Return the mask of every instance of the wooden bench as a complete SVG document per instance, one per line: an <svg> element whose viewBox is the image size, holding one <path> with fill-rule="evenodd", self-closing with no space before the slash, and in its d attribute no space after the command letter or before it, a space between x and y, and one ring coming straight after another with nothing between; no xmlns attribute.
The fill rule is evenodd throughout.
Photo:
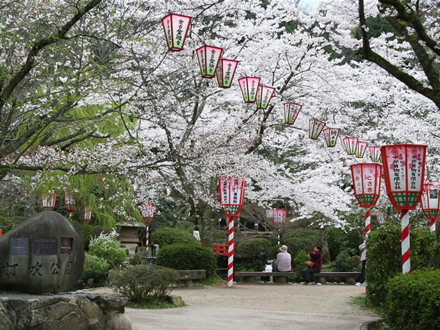
<svg viewBox="0 0 440 330"><path fill-rule="evenodd" d="M361 275L361 272L322 272L318 273L314 273L314 278L316 283L326 284L326 278L329 277L345 277L346 281L346 284L353 284L353 286L356 282L356 277Z"/></svg>
<svg viewBox="0 0 440 330"><path fill-rule="evenodd" d="M206 270L177 270L181 278L181 281L185 282L184 283L185 287L192 287L193 281L193 280L198 279L206 279Z"/></svg>
<svg viewBox="0 0 440 330"><path fill-rule="evenodd" d="M265 277L272 276L274 280L275 283L283 284L287 283L287 277L290 276L295 276L295 272L239 272L235 273L235 275L236 276L242 277L243 281L244 282L250 284L256 283L256 277Z"/></svg>

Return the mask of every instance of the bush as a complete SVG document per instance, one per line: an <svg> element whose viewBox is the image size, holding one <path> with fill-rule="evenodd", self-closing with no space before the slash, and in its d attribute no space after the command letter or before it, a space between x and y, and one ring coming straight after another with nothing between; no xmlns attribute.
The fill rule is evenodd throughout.
<svg viewBox="0 0 440 330"><path fill-rule="evenodd" d="M138 303L147 303L156 300L166 299L172 291L172 284L180 280L179 274L174 270L169 268L156 265L134 265L121 270L114 270L112 273L112 286L115 292L121 293L127 296L131 302Z"/></svg>
<svg viewBox="0 0 440 330"><path fill-rule="evenodd" d="M239 243L236 249L237 256L236 261L237 270L261 271L264 270L268 259L272 259L276 257L271 254L272 250L270 244L266 239L260 238L250 239Z"/></svg>
<svg viewBox="0 0 440 330"><path fill-rule="evenodd" d="M91 278L98 282L107 276L109 268L109 264L107 263L105 259L96 256L86 252L85 257L85 261L81 277L82 281L86 281Z"/></svg>
<svg viewBox="0 0 440 330"><path fill-rule="evenodd" d="M438 329L440 322L440 299L439 301L440 293L440 269L433 271L414 271L410 274L401 275L397 276L389 281L387 286L388 292L386 299L385 310L387 314L389 325L392 329Z"/></svg>
<svg viewBox="0 0 440 330"><path fill-rule="evenodd" d="M360 240L360 233L354 230L347 232L340 228L328 227L326 230L331 261L336 260L337 256L344 251L349 250L351 255L357 255L359 251L358 246L362 243Z"/></svg>
<svg viewBox="0 0 440 330"><path fill-rule="evenodd" d="M368 295L373 304L380 306L385 302L387 291L387 282L402 272L401 253L401 227L399 223L389 221L371 233L367 241L367 260L366 277L368 284ZM423 269L428 266L431 258L434 254L435 248L435 235L431 233L428 229L416 229L411 231L410 241L411 245L411 270Z"/></svg>
<svg viewBox="0 0 440 330"><path fill-rule="evenodd" d="M198 240L190 233L186 231L181 230L169 227L164 227L155 231L151 236L151 244L159 244L161 249L167 245L178 244L199 244Z"/></svg>
<svg viewBox="0 0 440 330"><path fill-rule="evenodd" d="M309 252L313 251L316 244L321 245L320 242L321 239L320 232L314 229L312 230L303 231L304 236L297 237L293 237L283 240L283 244L288 247L288 252L295 258L299 252L303 250Z"/></svg>
<svg viewBox="0 0 440 330"><path fill-rule="evenodd" d="M111 233L107 234L102 233L97 237L91 239L89 246L89 254L94 255L103 259L113 268L119 265L125 261L126 253L126 249L121 247L119 242L116 237L120 234L113 230Z"/></svg>
<svg viewBox="0 0 440 330"><path fill-rule="evenodd" d="M337 256L335 260L332 264L332 269L337 272L347 272L360 271L361 269L361 264L360 257L358 256L352 256L346 251L344 251Z"/></svg>
<svg viewBox="0 0 440 330"><path fill-rule="evenodd" d="M179 244L167 245L163 248L160 249L156 259L156 265L164 266L178 270L198 270L202 269L206 270L206 274L207 278L215 277L214 276L216 272L217 264L216 254L209 248L200 246L196 239L196 244L187 245L185 244Z"/></svg>

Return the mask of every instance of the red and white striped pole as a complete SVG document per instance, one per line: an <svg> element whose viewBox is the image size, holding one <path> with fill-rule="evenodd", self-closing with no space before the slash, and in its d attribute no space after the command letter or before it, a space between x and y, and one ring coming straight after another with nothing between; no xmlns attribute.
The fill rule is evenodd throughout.
<svg viewBox="0 0 440 330"><path fill-rule="evenodd" d="M365 236L368 236L370 234L371 228L371 210L370 208L366 211L365 218Z"/></svg>
<svg viewBox="0 0 440 330"><path fill-rule="evenodd" d="M227 282L228 287L232 287L233 285L233 262L235 249L234 242L234 217L230 217L229 220L229 230L228 234L229 234L228 255L228 284Z"/></svg>
<svg viewBox="0 0 440 330"><path fill-rule="evenodd" d="M281 243L280 240L281 238L279 230L278 233L278 245L282 244Z"/></svg>
<svg viewBox="0 0 440 330"><path fill-rule="evenodd" d="M411 273L410 252L410 238L409 219L409 215L408 210L402 210L401 217L401 237L402 259L402 270L403 274Z"/></svg>
<svg viewBox="0 0 440 330"><path fill-rule="evenodd" d="M149 250L149 224L146 224L146 250Z"/></svg>
<svg viewBox="0 0 440 330"><path fill-rule="evenodd" d="M430 225L430 231L435 233L436 231L436 220L431 220Z"/></svg>

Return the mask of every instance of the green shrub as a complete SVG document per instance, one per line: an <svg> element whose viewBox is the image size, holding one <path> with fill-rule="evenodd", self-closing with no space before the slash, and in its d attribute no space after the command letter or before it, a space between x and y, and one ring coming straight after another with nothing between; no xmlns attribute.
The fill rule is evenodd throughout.
<svg viewBox="0 0 440 330"><path fill-rule="evenodd" d="M198 240L191 233L182 230L169 227L164 227L155 231L151 236L151 244L159 244L160 248L161 249L167 245L178 244L199 244Z"/></svg>
<svg viewBox="0 0 440 330"><path fill-rule="evenodd" d="M179 244L167 245L159 250L159 252L156 258L156 265L164 266L178 270L198 270L202 269L206 270L206 275L208 279L215 275L217 266L217 261L216 256L212 250L212 249L200 246L196 240L196 244Z"/></svg>
<svg viewBox="0 0 440 330"><path fill-rule="evenodd" d="M261 238L254 239L250 239L239 243L236 249L237 258L234 262L237 270L262 271L264 270L268 259L273 259L277 256L271 254L272 249L268 240Z"/></svg>
<svg viewBox="0 0 440 330"><path fill-rule="evenodd" d="M391 329L438 329L440 322L440 298L440 286L437 284L440 283L440 269L433 271L413 271L411 274L399 275L389 281L387 288L388 293L386 299L385 309L389 325Z"/></svg>
<svg viewBox="0 0 440 330"><path fill-rule="evenodd" d="M92 238L89 245L89 254L102 258L113 268L117 267L120 264L125 261L126 253L126 249L120 246L120 242L116 238L119 234L114 230L110 233L106 234L102 233L97 237Z"/></svg>
<svg viewBox="0 0 440 330"><path fill-rule="evenodd" d="M138 303L146 303L155 300L168 297L172 290L172 284L180 280L179 274L174 270L169 268L156 265L134 265L121 270L114 270L111 276L112 282L112 286L115 292L121 293L127 296L131 302Z"/></svg>
<svg viewBox="0 0 440 330"><path fill-rule="evenodd" d="M387 282L402 272L401 241L401 228L400 223L389 221L371 233L367 241L367 258L366 277L368 284L368 295L373 304L380 306L385 302L387 291ZM415 229L410 232L411 255L411 270L423 269L428 266L435 250L435 235L430 233L428 229Z"/></svg>
<svg viewBox="0 0 440 330"><path fill-rule="evenodd" d="M360 257L358 256L353 256L345 250L337 256L335 260L332 264L332 270L336 271L337 272L348 272L359 271L361 270L361 266Z"/></svg>
<svg viewBox="0 0 440 330"><path fill-rule="evenodd" d="M98 282L106 277L108 273L109 268L109 264L107 263L105 259L96 256L86 252L85 257L85 261L81 277L82 281L86 281L91 278Z"/></svg>
<svg viewBox="0 0 440 330"><path fill-rule="evenodd" d="M360 234L355 230L349 231L347 232L341 228L329 227L326 230L331 261L336 260L337 256L344 251L350 250L350 255L357 255L359 251L358 247L362 242L359 240L361 239Z"/></svg>
<svg viewBox="0 0 440 330"><path fill-rule="evenodd" d="M283 241L283 244L288 247L288 252L295 258L299 252L303 250L309 252L313 251L316 244L320 245L320 235L319 231L314 230L310 230L306 236L302 237L295 237L289 238Z"/></svg>

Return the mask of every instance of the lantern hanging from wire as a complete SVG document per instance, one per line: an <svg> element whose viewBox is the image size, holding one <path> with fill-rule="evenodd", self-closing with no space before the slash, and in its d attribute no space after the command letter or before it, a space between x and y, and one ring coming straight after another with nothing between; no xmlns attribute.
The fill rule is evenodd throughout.
<svg viewBox="0 0 440 330"><path fill-rule="evenodd" d="M381 151L384 169L384 177L386 185L387 194L393 206L397 210L402 210L401 217L401 235L402 257L402 273L411 273L410 252L409 211L415 209L422 195L425 169L426 145L403 144L397 145L386 145L381 147Z"/></svg>
<svg viewBox="0 0 440 330"><path fill-rule="evenodd" d="M246 181L238 178L225 177L219 177L219 182L220 204L223 210L225 217L229 217L228 230L228 278L227 277L228 287L233 287L233 261L235 252L234 237L234 217L238 217L244 202L244 198Z"/></svg>
<svg viewBox="0 0 440 330"><path fill-rule="evenodd" d="M275 90L275 88L260 85L258 88L257 93L256 100L257 108L260 109L266 109L272 97Z"/></svg>
<svg viewBox="0 0 440 330"><path fill-rule="evenodd" d="M295 103L284 103L284 118L285 124L289 125L293 125L295 123L296 119L297 118L302 107L303 106Z"/></svg>
<svg viewBox="0 0 440 330"><path fill-rule="evenodd" d="M370 155L370 159L374 162L381 162L381 156L380 147L375 147L371 146L369 147Z"/></svg>
<svg viewBox="0 0 440 330"><path fill-rule="evenodd" d="M174 14L170 14L162 19L162 23L166 39L167 45L170 51L179 51L183 50L184 45L187 35L192 18L188 16Z"/></svg>
<svg viewBox="0 0 440 330"><path fill-rule="evenodd" d="M87 225L89 225L92 219L92 208L88 206L84 207L84 223Z"/></svg>
<svg viewBox="0 0 440 330"><path fill-rule="evenodd" d="M219 63L218 63L216 75L218 83L219 88L230 88L234 77L237 66L239 62L234 60L222 59L220 59Z"/></svg>
<svg viewBox="0 0 440 330"><path fill-rule="evenodd" d="M41 192L42 205L43 211L53 211L55 207L56 203L56 199L57 195L56 191L55 191L47 193Z"/></svg>
<svg viewBox="0 0 440 330"><path fill-rule="evenodd" d="M199 65L202 77L207 78L212 78L215 76L217 68L223 49L218 47L210 46L205 45L197 49L196 52L198 57Z"/></svg>
<svg viewBox="0 0 440 330"><path fill-rule="evenodd" d="M318 138L326 124L326 123L314 119L310 119L309 122L309 138L313 139L314 140L318 139Z"/></svg>
<svg viewBox="0 0 440 330"><path fill-rule="evenodd" d="M239 84L245 103L253 103L256 101L256 97L258 89L260 82L260 78L256 77L245 77L238 80Z"/></svg>
<svg viewBox="0 0 440 330"><path fill-rule="evenodd" d="M75 201L74 195L70 193L70 195L66 190L64 197L64 201L66 208L69 213L69 220L72 220L72 213L74 209Z"/></svg>
<svg viewBox="0 0 440 330"><path fill-rule="evenodd" d="M335 147L339 133L340 129L336 128L325 128L323 131L327 147Z"/></svg>
<svg viewBox="0 0 440 330"><path fill-rule="evenodd" d="M363 158L364 155L367 148L368 143L366 142L362 142L358 141L356 145L356 147L355 154L356 158Z"/></svg>
<svg viewBox="0 0 440 330"><path fill-rule="evenodd" d="M425 215L426 219L431 220L430 229L432 232L436 232L435 224L440 215L439 181L433 181L431 182L426 182L423 186L423 193L421 199L422 210L424 215Z"/></svg>
<svg viewBox="0 0 440 330"><path fill-rule="evenodd" d="M358 138L354 137L347 137L343 139L344 147L348 155L354 155L356 151L356 147L358 140Z"/></svg>

